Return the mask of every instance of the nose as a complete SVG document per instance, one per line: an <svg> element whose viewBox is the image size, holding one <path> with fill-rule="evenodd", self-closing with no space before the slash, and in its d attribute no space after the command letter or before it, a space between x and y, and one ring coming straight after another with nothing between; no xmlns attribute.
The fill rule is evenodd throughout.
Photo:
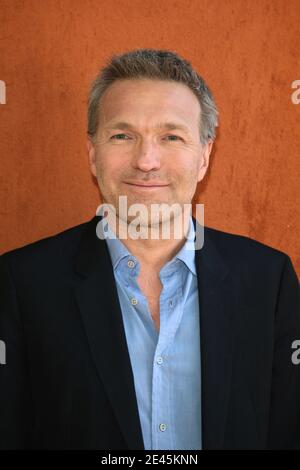
<svg viewBox="0 0 300 470"><path fill-rule="evenodd" d="M135 150L132 161L132 166L136 169L146 172L159 169L161 166L161 158L160 153L158 147L153 140L149 139L143 139L139 144Z"/></svg>

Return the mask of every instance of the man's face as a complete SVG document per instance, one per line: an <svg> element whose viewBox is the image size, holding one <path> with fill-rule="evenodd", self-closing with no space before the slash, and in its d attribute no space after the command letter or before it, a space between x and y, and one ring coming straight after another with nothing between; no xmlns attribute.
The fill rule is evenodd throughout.
<svg viewBox="0 0 300 470"><path fill-rule="evenodd" d="M118 215L119 196L123 195L127 196L127 206L138 202L146 205L150 215L150 205L154 203L179 204L183 208L183 204L191 203L197 184L204 176L207 171L212 142L203 146L200 141L199 130L199 121L200 105L196 97L188 87L180 83L144 79L142 80L120 80L111 85L106 91L101 100L99 125L94 144L88 139L87 145L91 170L96 177L104 202L113 205Z"/></svg>

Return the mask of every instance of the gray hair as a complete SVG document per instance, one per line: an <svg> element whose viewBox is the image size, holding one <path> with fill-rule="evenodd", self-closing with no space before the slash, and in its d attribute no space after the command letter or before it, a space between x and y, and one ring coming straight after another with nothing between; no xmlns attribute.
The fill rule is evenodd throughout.
<svg viewBox="0 0 300 470"><path fill-rule="evenodd" d="M127 79L139 79L143 78L148 79L180 82L188 86L196 96L200 104L201 109L199 126L200 138L201 144L206 144L209 139L214 140L216 135L216 128L218 125L218 113L214 98L210 90L202 77L194 70L189 62L181 57L176 53L168 50L146 49L137 49L118 55L112 56L109 63L103 68L102 68L91 86L88 99L88 134L93 140L97 131L99 122L99 110L101 98L109 86L118 80Z"/></svg>

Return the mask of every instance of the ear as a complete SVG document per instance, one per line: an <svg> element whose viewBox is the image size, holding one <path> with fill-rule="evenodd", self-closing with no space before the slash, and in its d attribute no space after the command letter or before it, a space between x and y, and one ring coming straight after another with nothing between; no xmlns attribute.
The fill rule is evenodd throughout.
<svg viewBox="0 0 300 470"><path fill-rule="evenodd" d="M212 148L213 144L213 140L209 139L207 143L202 147L201 154L201 164L198 171L198 178L197 182L201 181L205 175L209 165L209 158Z"/></svg>
<svg viewBox="0 0 300 470"><path fill-rule="evenodd" d="M89 160L90 169L92 173L97 178L96 163L95 146L90 135L88 135L87 142L87 148Z"/></svg>

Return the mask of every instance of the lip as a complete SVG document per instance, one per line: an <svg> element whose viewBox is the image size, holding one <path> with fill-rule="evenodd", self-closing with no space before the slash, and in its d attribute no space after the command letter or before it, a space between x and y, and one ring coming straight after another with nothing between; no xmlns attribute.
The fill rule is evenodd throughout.
<svg viewBox="0 0 300 470"><path fill-rule="evenodd" d="M166 184L158 184L152 185L128 183L125 184L128 184L133 189L139 191L157 191L158 189L162 189L167 187L168 186L170 185Z"/></svg>
<svg viewBox="0 0 300 470"><path fill-rule="evenodd" d="M139 188L146 189L160 188L169 186L168 184L162 183L148 184L138 183L134 183L126 182L126 184Z"/></svg>

